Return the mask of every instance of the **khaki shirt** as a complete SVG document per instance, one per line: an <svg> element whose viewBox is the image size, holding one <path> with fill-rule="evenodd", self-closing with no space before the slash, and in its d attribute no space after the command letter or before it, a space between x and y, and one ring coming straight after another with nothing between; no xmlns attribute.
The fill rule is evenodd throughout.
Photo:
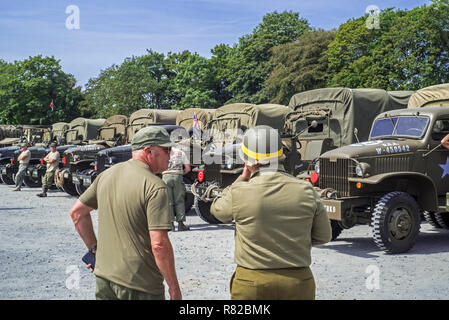
<svg viewBox="0 0 449 320"><path fill-rule="evenodd" d="M169 165L167 170L162 173L165 174L174 174L183 175L184 173L184 164L189 164L189 160L186 155L184 151L180 148L174 147L171 148Z"/></svg>
<svg viewBox="0 0 449 320"><path fill-rule="evenodd" d="M98 238L96 258L95 275L123 286L155 295L164 294L163 277L157 266L152 251L149 230L171 230L171 220L167 187L163 181L151 172L150 168L143 162L131 159L123 163L116 164L99 175L94 182L79 198L82 203L90 207L98 210Z"/></svg>
<svg viewBox="0 0 449 320"><path fill-rule="evenodd" d="M20 159L19 164L29 164L31 158L31 154L30 150L26 149L28 150L22 152L19 156L19 157L23 155L25 155L25 156L21 161Z"/></svg>
<svg viewBox="0 0 449 320"><path fill-rule="evenodd" d="M219 220L226 223L234 220L236 225L235 238L235 261L237 265L250 269L276 269L311 266L311 247L329 242L331 238L331 227L327 213L318 195L310 183L298 179L284 172L282 165L278 170L273 172L259 171L254 172L248 182L241 175L233 184L225 189L220 196L215 199L211 207L211 213Z"/></svg>
<svg viewBox="0 0 449 320"><path fill-rule="evenodd" d="M47 162L47 168L46 172L53 172L59 167L59 163L60 155L58 151L54 151L56 152L52 152L48 153L46 157L53 160L57 160L53 163Z"/></svg>

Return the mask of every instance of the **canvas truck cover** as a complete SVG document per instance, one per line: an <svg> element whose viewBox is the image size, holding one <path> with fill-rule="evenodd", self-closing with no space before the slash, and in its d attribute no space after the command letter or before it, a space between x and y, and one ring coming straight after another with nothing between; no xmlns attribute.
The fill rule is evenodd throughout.
<svg viewBox="0 0 449 320"><path fill-rule="evenodd" d="M22 129L16 126L10 125L0 125L0 144L2 144L1 140L8 138L20 138L22 135Z"/></svg>
<svg viewBox="0 0 449 320"><path fill-rule="evenodd" d="M178 113L176 120L176 125L184 127L188 132L193 127L193 123L195 113L196 115L201 129L206 128L215 113L216 109L208 109L192 108L188 108L190 109L183 110Z"/></svg>
<svg viewBox="0 0 449 320"><path fill-rule="evenodd" d="M220 107L216 110L208 128L213 136L212 140L215 142L235 143L240 129L240 133L244 132L248 129L260 125L267 125L282 132L284 127L286 115L291 111L288 107L276 104L264 104L258 105L243 103L235 103Z"/></svg>
<svg viewBox="0 0 449 320"><path fill-rule="evenodd" d="M354 132L354 128L358 128L358 137L360 141L365 141L368 139L372 123L375 117L379 114L386 111L397 109L406 108L409 99L413 92L409 91L387 91L378 89L322 88L308 91L296 94L290 99L289 107L293 110L287 117L285 130L295 134L299 134L298 140L316 140L328 138L332 139L334 146L342 146L357 142ZM320 125L315 128L308 128L315 119Z"/></svg>
<svg viewBox="0 0 449 320"><path fill-rule="evenodd" d="M110 146L113 146L117 144L123 144L126 138L126 133L128 122L128 117L121 115L114 115L108 118L107 118L103 126L99 130L98 136L99 140L94 140L89 141L89 144L98 143L104 143Z"/></svg>
<svg viewBox="0 0 449 320"><path fill-rule="evenodd" d="M432 106L449 106L449 84L440 84L438 85L431 86L420 89L414 93L410 99L408 104L408 108L417 108L427 106L425 107Z"/></svg>
<svg viewBox="0 0 449 320"><path fill-rule="evenodd" d="M67 132L66 140L68 144L79 142L86 141L97 138L98 130L105 124L105 119L87 119L79 117L71 121L69 130Z"/></svg>
<svg viewBox="0 0 449 320"><path fill-rule="evenodd" d="M179 110L163 109L140 109L131 114L129 119L128 134L128 140L130 143L134 135L137 131L149 124L155 124L153 123L162 124L176 124L176 120Z"/></svg>

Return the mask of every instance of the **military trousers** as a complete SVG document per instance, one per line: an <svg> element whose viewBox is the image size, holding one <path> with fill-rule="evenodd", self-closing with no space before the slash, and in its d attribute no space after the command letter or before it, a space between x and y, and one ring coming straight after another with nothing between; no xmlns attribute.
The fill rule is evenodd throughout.
<svg viewBox="0 0 449 320"><path fill-rule="evenodd" d="M16 188L20 188L22 186L28 164L20 164L19 167L17 174L15 176L15 186Z"/></svg>
<svg viewBox="0 0 449 320"><path fill-rule="evenodd" d="M178 222L182 221L183 222L186 220L185 215L185 186L183 182L183 176L180 174L163 174L163 180L166 184L168 189L170 209L172 220Z"/></svg>
<svg viewBox="0 0 449 320"><path fill-rule="evenodd" d="M313 275L309 267L298 268L278 269L254 270L238 266L235 271L231 279L230 287L231 297L232 300L314 300L316 288Z"/></svg>
<svg viewBox="0 0 449 320"><path fill-rule="evenodd" d="M128 288L124 286L115 283L100 277L96 276L96 300L165 300L165 295L154 295L144 292Z"/></svg>
<svg viewBox="0 0 449 320"><path fill-rule="evenodd" d="M50 189L54 181L54 179L55 171L47 171L43 177L42 178L42 187L48 190L49 189Z"/></svg>

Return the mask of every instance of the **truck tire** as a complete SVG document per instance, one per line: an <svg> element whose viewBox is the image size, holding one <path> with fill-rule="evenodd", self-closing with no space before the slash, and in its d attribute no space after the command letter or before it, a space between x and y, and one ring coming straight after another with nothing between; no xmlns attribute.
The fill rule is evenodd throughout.
<svg viewBox="0 0 449 320"><path fill-rule="evenodd" d="M197 198L195 198L194 203L194 207L197 214L201 219L210 224L222 224L222 222L215 218L210 212L211 202L206 202L202 201Z"/></svg>
<svg viewBox="0 0 449 320"><path fill-rule="evenodd" d="M74 184L75 186L76 191L78 196L81 196L87 188L84 186L82 181L81 180L79 184ZM78 173L82 175L87 175L89 170L84 170L80 172Z"/></svg>
<svg viewBox="0 0 449 320"><path fill-rule="evenodd" d="M63 191L69 194L69 195L77 197L78 195L77 191L76 190L75 186L71 181L65 180L63 185L62 187Z"/></svg>
<svg viewBox="0 0 449 320"><path fill-rule="evenodd" d="M405 192L394 191L385 195L377 202L372 216L373 236L374 241L378 247L388 253L395 254L405 252L411 249L416 241L420 228L420 209L415 199Z"/></svg>
<svg viewBox="0 0 449 320"><path fill-rule="evenodd" d="M435 215L435 219L436 219L438 223L442 228L449 229L449 212L436 212Z"/></svg>
<svg viewBox="0 0 449 320"><path fill-rule="evenodd" d="M2 174L1 176L1 180L4 181L2 182L8 185L14 185L15 183L14 178L13 180L10 176Z"/></svg>
<svg viewBox="0 0 449 320"><path fill-rule="evenodd" d="M429 224L435 228L442 228L442 227L438 222L437 220L434 212L424 211L423 214L425 218L425 219Z"/></svg>
<svg viewBox="0 0 449 320"><path fill-rule="evenodd" d="M343 230L343 229L338 221L334 220L331 219L330 222L331 223L332 235L331 241L332 241L336 240Z"/></svg>
<svg viewBox="0 0 449 320"><path fill-rule="evenodd" d="M34 178L29 176L25 176L24 179L24 183L27 187L32 188L37 188L42 186L42 182L41 179L37 178Z"/></svg>

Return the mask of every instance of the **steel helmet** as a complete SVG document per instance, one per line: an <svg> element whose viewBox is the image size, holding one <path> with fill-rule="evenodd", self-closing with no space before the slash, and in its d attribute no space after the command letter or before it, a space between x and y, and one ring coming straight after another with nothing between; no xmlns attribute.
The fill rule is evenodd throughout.
<svg viewBox="0 0 449 320"><path fill-rule="evenodd" d="M247 130L243 138L243 142L239 151L240 156L244 162L250 165L263 164L268 164L272 162L276 162L283 158L283 151L282 142L277 130L265 125L262 125L251 128Z"/></svg>

